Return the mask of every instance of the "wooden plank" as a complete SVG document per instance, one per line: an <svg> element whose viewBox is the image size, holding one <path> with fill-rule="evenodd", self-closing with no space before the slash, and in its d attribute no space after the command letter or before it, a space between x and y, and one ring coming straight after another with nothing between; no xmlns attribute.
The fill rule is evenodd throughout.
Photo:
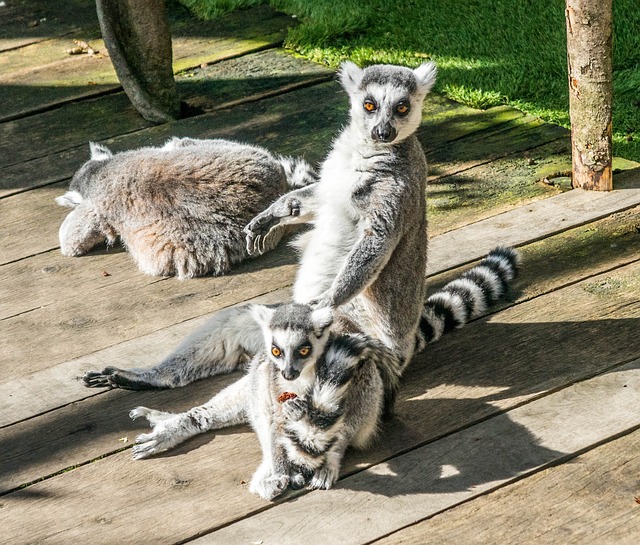
<svg viewBox="0 0 640 545"><path fill-rule="evenodd" d="M38 115L6 122L0 124L0 166L5 167L13 165L24 168L23 163L32 159L54 154L80 144L85 144L90 140L100 140L138 130L153 125L140 117L130 104L124 92L91 100L66 105L60 108L45 112ZM35 173L29 172L32 178Z"/></svg>
<svg viewBox="0 0 640 545"><path fill-rule="evenodd" d="M0 121L25 116L43 109L120 89L119 83L100 34L96 17L95 25L77 30L71 34L37 43L0 54ZM173 66L176 73L201 64L215 62L277 45L283 41L287 28L294 22L291 18L266 6L259 6L252 9L235 12L215 21L204 22L182 16L172 25L173 45ZM89 42L99 55L69 55L66 51L74 46L74 38Z"/></svg>
<svg viewBox="0 0 640 545"><path fill-rule="evenodd" d="M0 495L41 478L80 464L131 445L135 439L135 435L126 435L131 427L127 412L136 405L155 406L171 406L173 410L183 411L210 398L213 394L240 377L240 372L212 379L200 381L180 389L165 391L155 391L137 392L117 390L78 403L74 403L43 415L37 419L37 433L34 427L35 421L0 429L0 442L3 446L0 468ZM67 384L71 381L66 377Z"/></svg>
<svg viewBox="0 0 640 545"><path fill-rule="evenodd" d="M159 145L172 136L209 137L223 137L261 143L283 153L287 152L298 155L306 153L310 161L321 161L331 141L347 117L347 100L337 83L327 83L243 106L199 116L103 141L118 151L145 145ZM73 136L63 136L68 148L55 141L35 150L35 158L27 159L29 144L24 138L13 143L24 162L5 167L0 185L0 197L70 178L87 157L87 142L99 140L92 129L83 131L76 129ZM475 129L481 130L491 123L502 123L517 113L487 112L485 123L478 121L476 112L434 94L425 107L425 117L443 115L448 116L457 111L455 137ZM76 105L70 105L59 114L49 113L48 123L40 123L40 130L50 139L58 117L69 118L76 110ZM227 97L219 96L218 106L222 107L238 101L242 94L226 86ZM295 63L291 65L296 73L306 72L313 81L318 69L316 65ZM232 78L225 75L225 66L230 66L230 73L238 73L237 61L211 66L221 78ZM249 71L256 56L249 56L241 60L247 62ZM21 124L8 125L14 129L6 136L11 137L26 120ZM448 132L441 126L441 136L446 140ZM310 108L309 104L322 104L324 108ZM255 91L243 83L244 91ZM3 162L9 163L14 160L7 156ZM48 155L53 146L57 153ZM465 116L475 121L465 123ZM7 153L11 154L13 148L7 146Z"/></svg>
<svg viewBox="0 0 640 545"><path fill-rule="evenodd" d="M29 368L33 373L51 366L169 326L177 322L200 316L247 299L265 294L291 282L295 271L295 265L286 259L264 270L255 262L247 262L239 266L233 275L195 279L183 282L174 278L164 279L146 277L139 273L132 273L131 278L118 283L113 290L99 290L100 280L96 270L94 290L82 293L68 301L63 301L6 319L2 321L3 334L0 340L0 353L4 354L0 366L0 383L23 376L21 362L29 362ZM39 343L32 343L35 335Z"/></svg>
<svg viewBox="0 0 640 545"><path fill-rule="evenodd" d="M0 428L38 415L92 396L103 394L104 390L89 390L77 381L87 370L102 368L108 365L125 365L129 367L148 367L156 363L171 350L182 342L185 337L206 321L207 315L189 320L186 320L146 335L135 338L57 365L53 365L39 372L24 374L18 378L0 384ZM247 301L267 304L279 302L291 296L287 290L279 290Z"/></svg>
<svg viewBox="0 0 640 545"><path fill-rule="evenodd" d="M525 301L576 282L583 278L627 264L640 258L637 234L637 208L595 223L544 240L522 248L524 264L513 300L503 303L509 305ZM117 362L129 366L148 366L158 361L201 323L204 318L195 318L141 337L133 338L92 354L51 366L35 373L30 369L28 374L0 385L0 427L74 401L86 395L86 391L68 380L92 368L100 368ZM124 254L97 256L99 267L88 267L80 260L72 260L60 257L56 261L47 254L27 260L31 265L22 269L22 262L1 268L0 273L6 270L6 277L0 275L0 285L8 285L14 274L30 275L20 281L22 289L14 290L2 299L8 312L19 307L20 301L33 298L34 302L43 304L47 301L83 298L94 289L103 290L113 282L121 282L133 265L128 261L123 264ZM260 268L271 268L284 259L279 250L261 258L254 265ZM461 263L473 249L478 237L469 234L470 245L461 245L455 254ZM431 279L432 290L460 274L458 269ZM138 289L141 284L131 280L124 291L121 286L114 287L118 292L107 297L115 299ZM445 254L449 243L437 237L431 241L430 252ZM283 301L289 297L288 290L272 292L273 301ZM27 329L32 333L46 335L48 323L44 319L42 334L32 322ZM204 297L210 291L206 282L200 285ZM102 266L111 273L112 277L102 277ZM292 277L282 276L282 284L291 283ZM236 303L244 300L242 292L238 289ZM445 260L439 266L441 271L450 266ZM499 241L507 245L510 241L506 237ZM526 232L530 227L523 223L522 228ZM432 273L437 272L437 266L430 267ZM45 293L38 299L39 288ZM119 273L118 264L125 268ZM475 225L481 230L482 222Z"/></svg>
<svg viewBox="0 0 640 545"><path fill-rule="evenodd" d="M638 492L637 483L640 472L640 430L599 447L565 464L550 468L519 482L455 508L375 542L380 545L417 545L429 542L441 544L534 543L542 545L597 543L601 545L635 545L640 534L640 510L637 503Z"/></svg>
<svg viewBox="0 0 640 545"><path fill-rule="evenodd" d="M427 272L440 271L460 265L460 254L451 252L451 248L466 248L467 263L476 260L498 245L519 246L596 220L616 212L631 208L640 204L640 168L619 175L620 183L627 188L609 192L570 191L508 211L445 233L435 238L438 242L430 245Z"/></svg>
<svg viewBox="0 0 640 545"><path fill-rule="evenodd" d="M195 543L230 543L263 541L267 543L328 543L363 543L522 477L545 466L571 457L584 450L640 424L639 388L640 384L640 360L612 372L570 387L343 479L333 491L312 493L241 520ZM47 536L69 541L90 530L93 543L107 543L124 532L135 543L145 539L164 543L184 539L233 520L265 506L241 485L257 462L257 441L244 430L216 435L215 441L195 440L170 455L139 463L130 461L125 451L4 496L0 519L9 536L17 535L29 542L47 543ZM40 524L25 525L29 512L38 512ZM122 435L136 433L134 422ZM346 531L354 525L359 528L357 533Z"/></svg>
<svg viewBox="0 0 640 545"><path fill-rule="evenodd" d="M61 36L79 32L87 28L98 28L94 1L90 0L60 0L52 4L36 0L13 0L2 7L0 23L0 53L49 39L55 36Z"/></svg>
<svg viewBox="0 0 640 545"><path fill-rule="evenodd" d="M488 320L480 321L432 346L428 354L416 359L405 377L396 418L384 428L384 441L365 453L350 452L344 469L347 474L391 458L389 465L408 458L396 456L425 444L440 445L444 440L432 441L468 427L545 393L624 363L640 352L640 341L635 334L640 316L640 263L636 263L513 307ZM68 541L81 532L92 532L92 542L103 543L125 534L134 542L142 536L157 542L175 542L230 523L265 508L267 504L249 495L241 481L246 481L260 457L254 437L241 429L197 439L168 455L140 463L130 462L128 452L116 454L3 497L1 516L10 536L15 525L24 522L28 512L42 512L41 524L28 528L27 541L46 542L47 535ZM470 441L473 459L495 462L502 447L488 439L504 437L508 447L517 454L510 459L520 472L534 469L534 462L547 463L556 458L545 458L552 451L568 452L574 445L555 443L537 448L531 434L544 439L549 427L564 438L566 429L581 429L580 418L596 433L603 430L612 435L629 427L629 418L638 422L637 383L640 379L637 364L604 376L611 391L604 393L590 381L555 394L557 402L543 406L528 403L505 416L489 419L504 423L483 433L488 443L488 456L478 457L478 441ZM305 513L329 513L317 521L327 527L327 520L350 520L346 513L358 512L348 496L347 510L337 513L328 505L345 490L364 505L370 502L372 509L386 503L396 513L395 499L347 488L363 476L363 472L343 480L336 491L312 494L287 505L287 509L306 504ZM430 477L439 478L439 464L436 471L425 469L425 479L401 466L398 475L431 489ZM496 475L465 466L465 477L483 479L472 492L499 479ZM384 478L384 465L367 472L380 489L399 490ZM95 416L86 413L82 402L68 419L78 424ZM463 464L459 456L447 456L462 451L452 446L442 449L448 465ZM408 488L408 494L397 498L431 502L432 494L412 493L415 489ZM134 421L121 435L131 436L144 429L144 424ZM589 397L598 409L596 417L581 405ZM19 425L31 426L25 433L38 434L38 419ZM462 483L454 495L467 493L467 483ZM624 381L628 388L612 388L615 380ZM68 451L80 447L70 438ZM316 511L307 502L323 503ZM424 455L424 460L439 460L435 455ZM308 516L298 519L314 527ZM548 424L544 429L535 428L542 420ZM578 392L581 399L563 397ZM590 445L598 439L582 436ZM451 355L456 354L456 366L451 366ZM297 536L296 531L289 529L286 535ZM617 415L616 408L624 409L624 415ZM607 342L594 343L600 337Z"/></svg>
<svg viewBox="0 0 640 545"><path fill-rule="evenodd" d="M307 495L292 502L282 504L194 541L198 545L261 542L265 545L295 543L317 544L326 543L358 544L365 543L524 477L544 467L570 459L597 444L638 428L640 424L640 359L614 371L562 390L345 479L333 490ZM509 525L501 530L512 539Z"/></svg>

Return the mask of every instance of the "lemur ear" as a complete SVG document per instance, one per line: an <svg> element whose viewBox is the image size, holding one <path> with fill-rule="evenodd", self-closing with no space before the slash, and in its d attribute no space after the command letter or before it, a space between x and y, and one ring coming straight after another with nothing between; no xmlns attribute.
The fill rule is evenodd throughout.
<svg viewBox="0 0 640 545"><path fill-rule="evenodd" d="M275 308L270 308L264 305L252 304L249 309L253 318L262 328L268 327L275 312Z"/></svg>
<svg viewBox="0 0 640 545"><path fill-rule="evenodd" d="M431 61L431 62L424 63L413 71L420 89L425 94L427 94L435 84L437 76L437 68L435 62Z"/></svg>
<svg viewBox="0 0 640 545"><path fill-rule="evenodd" d="M55 202L61 206L74 207L82 203L83 199L81 194L76 191L68 191L63 195L59 196L55 198Z"/></svg>
<svg viewBox="0 0 640 545"><path fill-rule="evenodd" d="M322 307L316 309L312 311L311 316L311 321L313 325L316 336L321 337L325 329L332 324L334 318L333 311L330 307Z"/></svg>
<svg viewBox="0 0 640 545"><path fill-rule="evenodd" d="M91 160L102 161L111 158L113 154L106 146L92 142L90 142L89 145L90 146Z"/></svg>
<svg viewBox="0 0 640 545"><path fill-rule="evenodd" d="M358 89L363 78L364 70L358 67L357 65L350 61L345 61L340 65L339 76L339 80L344 89L349 93L354 92Z"/></svg>

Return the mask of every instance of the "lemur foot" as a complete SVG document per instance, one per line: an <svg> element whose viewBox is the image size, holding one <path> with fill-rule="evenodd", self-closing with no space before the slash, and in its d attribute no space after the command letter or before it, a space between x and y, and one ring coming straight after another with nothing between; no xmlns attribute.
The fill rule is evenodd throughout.
<svg viewBox="0 0 640 545"><path fill-rule="evenodd" d="M307 479L305 477L302 473L295 473L290 476L290 482L289 486L294 490L298 490L304 488L307 483Z"/></svg>
<svg viewBox="0 0 640 545"><path fill-rule="evenodd" d="M334 468L324 466L317 470L311 479L308 486L309 489L322 489L329 490L337 480L340 472Z"/></svg>
<svg viewBox="0 0 640 545"><path fill-rule="evenodd" d="M270 467L261 465L254 474L250 482L249 491L267 500L272 500L283 493L287 488L289 484L289 476L285 474L280 474L274 473Z"/></svg>
<svg viewBox="0 0 640 545"><path fill-rule="evenodd" d="M141 459L169 449L178 444L192 434L185 435L180 433L183 426L181 426L182 414L175 414L163 412L143 407L138 407L129 412L129 416L134 420L142 416L148 420L152 427L152 431L146 434L142 434L137 437L132 451L133 455L133 459Z"/></svg>
<svg viewBox="0 0 640 545"><path fill-rule="evenodd" d="M289 198L283 201L277 201L264 211L252 219L244 229L246 236L246 246L247 252L251 255L258 255L264 253L266 245L266 239L272 229L276 227L282 220L283 218L300 215L301 202L296 198Z"/></svg>
<svg viewBox="0 0 640 545"><path fill-rule="evenodd" d="M109 366L100 371L90 371L85 373L82 379L85 386L91 388L119 388L135 390L149 389L152 386L139 379L132 373L128 371Z"/></svg>

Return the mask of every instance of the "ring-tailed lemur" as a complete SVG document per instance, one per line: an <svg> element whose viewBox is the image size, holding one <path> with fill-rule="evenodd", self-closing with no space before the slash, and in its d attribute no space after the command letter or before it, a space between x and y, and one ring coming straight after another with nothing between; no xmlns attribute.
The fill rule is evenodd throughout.
<svg viewBox="0 0 640 545"><path fill-rule="evenodd" d="M73 177L68 191L56 200L60 205L74 207L60 227L59 234L62 255L81 256L102 242L114 243L118 235L142 272L153 275L176 275L181 279L207 274L225 274L231 266L247 257L242 229L251 218L279 196L290 190L316 181L317 177L312 168L302 160L274 156L263 148L225 140L202 140L187 138L173 138L161 147L147 147L114 154L103 145L90 144L91 159L82 166ZM283 234L281 229L270 245L274 247Z"/></svg>
<svg viewBox="0 0 640 545"><path fill-rule="evenodd" d="M382 343L361 333L338 334L330 329L334 314L329 307L312 308L306 305L287 304L273 307L255 305L248 307L264 337L263 345L252 360L248 374L223 390L203 405L178 414L165 413L143 407L135 408L130 414L133 419L145 416L153 428L152 432L138 436L133 451L134 458L140 459L168 449L197 434L241 423L250 423L258 435L264 457L250 484L250 491L270 500L290 488L329 489L337 479L346 447L366 448L376 436L382 417L392 406L398 389L402 364L397 355ZM424 341L434 340L446 330L459 326L479 313L497 298L514 275L517 257L511 249L497 249L478 265L447 285L428 299L423 310Z"/></svg>
<svg viewBox="0 0 640 545"><path fill-rule="evenodd" d="M258 252L275 226L313 221L313 228L302 240L301 266L294 287L294 301L339 308L341 319L332 327L339 332L361 331L369 337L380 341L393 352L404 367L417 347L436 335L430 335L428 326L433 321L433 331L439 335L450 323L461 323L460 297L463 302L493 294L493 285L487 278L462 294L462 287L450 294L450 301L453 318L438 326L447 309L428 303L425 312L426 220L425 188L427 169L424 153L414 133L420 123L422 101L435 81L436 71L434 63L427 63L414 70L402 67L377 65L362 69L349 62L342 64L340 80L351 101L350 123L337 138L321 169L320 181L283 196L247 225L247 245ZM135 389L177 387L207 376L238 369L263 347L262 334L247 306L239 306L218 312L164 360L152 368L125 370L113 367L85 374L84 381L88 387L121 387ZM493 256L501 263L486 273L510 281L515 270L515 255L505 250L502 256ZM420 321L425 334L416 335Z"/></svg>
<svg viewBox="0 0 640 545"><path fill-rule="evenodd" d="M253 358L248 374L222 391L205 404L180 414L165 413L142 407L135 408L130 414L133 419L142 416L148 419L154 430L139 436L133 449L134 459L143 458L172 447L192 436L210 430L241 423L250 423L258 435L264 457L250 484L250 490L266 499L272 499L289 487L296 488L329 489L337 479L345 450L349 446L365 448L376 435L385 403L397 388L400 365L395 354L381 343L362 334L335 335L329 328L334 314L328 307L313 309L307 305L289 304L273 308L257 305L249 307L264 336L264 348Z"/></svg>

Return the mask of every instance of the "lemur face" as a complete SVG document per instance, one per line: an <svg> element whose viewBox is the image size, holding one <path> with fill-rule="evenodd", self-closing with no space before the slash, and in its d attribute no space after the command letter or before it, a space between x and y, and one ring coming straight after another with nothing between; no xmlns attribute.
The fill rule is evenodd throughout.
<svg viewBox="0 0 640 545"><path fill-rule="evenodd" d="M305 369L313 366L323 351L329 336L329 326L333 320L333 312L327 308L313 309L307 305L293 304L287 304L272 308L256 305L252 308L254 318L262 327L265 340L265 346L269 359L281 373L285 380L295 380L302 374Z"/></svg>
<svg viewBox="0 0 640 545"><path fill-rule="evenodd" d="M307 331L295 329L277 329L272 332L270 348L268 345L269 354L270 358L273 363L280 371L284 379L289 380L293 380L297 379L306 367L313 365L324 347L314 335L309 335Z"/></svg>
<svg viewBox="0 0 640 545"><path fill-rule="evenodd" d="M350 96L352 124L358 128L364 138L375 144L386 145L400 142L415 132L421 121L422 101L435 82L436 69L434 63L427 63L414 70L397 66L375 65L362 70L352 63L347 62L342 65L340 75L341 83Z"/></svg>

